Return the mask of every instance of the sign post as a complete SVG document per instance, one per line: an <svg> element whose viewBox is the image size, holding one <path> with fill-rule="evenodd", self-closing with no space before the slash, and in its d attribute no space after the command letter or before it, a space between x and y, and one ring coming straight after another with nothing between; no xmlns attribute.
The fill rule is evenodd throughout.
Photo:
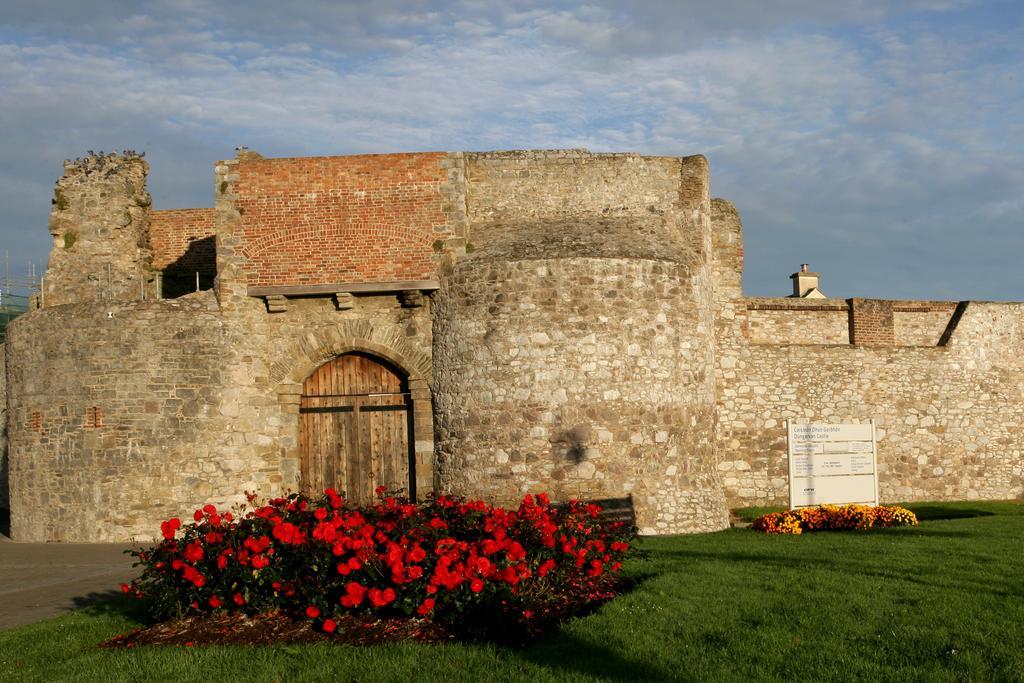
<svg viewBox="0 0 1024 683"><path fill-rule="evenodd" d="M827 504L846 504L851 503L879 505L877 466L877 450L874 419L865 424L796 423L787 419L790 495L790 509Z"/></svg>

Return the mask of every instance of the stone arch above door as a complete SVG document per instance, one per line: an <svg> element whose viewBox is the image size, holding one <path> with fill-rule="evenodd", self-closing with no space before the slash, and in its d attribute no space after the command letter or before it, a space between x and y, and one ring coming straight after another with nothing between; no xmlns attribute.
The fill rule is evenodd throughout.
<svg viewBox="0 0 1024 683"><path fill-rule="evenodd" d="M429 355L417 347L399 331L392 328L375 326L356 321L351 324L308 332L286 344L278 360L271 366L270 373L272 382L280 384L302 382L327 360L348 352L359 351L378 356L401 368L407 374L410 381L420 380L429 383L431 375L431 359Z"/></svg>

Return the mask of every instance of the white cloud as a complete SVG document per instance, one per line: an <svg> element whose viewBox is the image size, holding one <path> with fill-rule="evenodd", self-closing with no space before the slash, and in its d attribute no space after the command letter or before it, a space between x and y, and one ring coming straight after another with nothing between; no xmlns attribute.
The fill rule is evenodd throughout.
<svg viewBox="0 0 1024 683"><path fill-rule="evenodd" d="M759 294L785 290L785 275L811 251L834 275L829 293L935 297L942 278L881 284L874 290L852 290L886 280L862 275L889 272L911 252L941 264L966 257L958 245L969 238L974 266L1001 271L1000 259L1024 246L1018 207L1024 150L1005 141L1020 132L1022 54L1011 27L971 34L953 43L940 25L885 23L893 15L946 9L958 3L844 3L780 2L771 13L750 12L748 3L672 5L640 2L627 13L618 5L547 8L524 5L510 10L469 2L411 11L396 3L289 4L290 16L273 25L283 38L274 41L260 24L279 17L281 4L253 3L239 24L219 5L195 0L186 6L156 3L111 23L39 16L6 24L24 28L0 43L0 123L17 132L0 167L0 189L27 167L46 197L60 168L59 158L116 146L151 150L151 184L158 205L211 204L212 161L242 143L270 155L570 146L664 154L708 153L716 192L737 202L748 230L748 287ZM0 190L0 201L13 206L13 228L44 233L46 206L21 188ZM963 269L963 296L995 296L968 291L978 283ZM860 276L854 278L846 260L859 262ZM26 249L46 248L34 235Z"/></svg>

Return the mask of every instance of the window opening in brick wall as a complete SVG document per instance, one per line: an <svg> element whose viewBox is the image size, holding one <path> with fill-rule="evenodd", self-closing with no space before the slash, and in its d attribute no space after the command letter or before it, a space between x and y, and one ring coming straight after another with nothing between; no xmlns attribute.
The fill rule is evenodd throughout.
<svg viewBox="0 0 1024 683"><path fill-rule="evenodd" d="M31 431L36 432L42 432L42 413L38 411L33 411L30 416L30 427Z"/></svg>

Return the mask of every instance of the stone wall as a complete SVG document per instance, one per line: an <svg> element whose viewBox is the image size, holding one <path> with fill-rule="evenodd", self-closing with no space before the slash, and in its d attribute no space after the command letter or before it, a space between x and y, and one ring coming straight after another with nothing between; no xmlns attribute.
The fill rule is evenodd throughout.
<svg viewBox="0 0 1024 683"><path fill-rule="evenodd" d="M600 215L609 217L627 215L662 215L677 208L680 190L679 157L647 157L636 154L595 154L585 150L549 150L545 151L511 151L465 154L467 192L471 198L468 207L468 219L475 224L500 222L507 219L515 223L554 216Z"/></svg>
<svg viewBox="0 0 1024 683"><path fill-rule="evenodd" d="M947 331L952 332L959 320L954 317L958 308L957 302L922 301L894 301L893 317L894 321L894 337L898 345L913 346L935 346L944 342L943 338Z"/></svg>
<svg viewBox="0 0 1024 683"><path fill-rule="evenodd" d="M238 486L251 480L226 466L211 436L228 427L216 411L223 385L225 336L210 293L170 301L103 305L73 304L34 311L18 318L8 327L8 350L11 360L8 397L11 470L12 536L17 541L122 541L131 535L152 536L160 516L183 513L185 505L238 492ZM254 472L264 468L263 464L245 463L244 469Z"/></svg>
<svg viewBox="0 0 1024 683"><path fill-rule="evenodd" d="M757 344L811 344L846 345L850 343L850 329L849 306L846 300L746 298L749 324L749 342Z"/></svg>
<svg viewBox="0 0 1024 683"><path fill-rule="evenodd" d="M258 298L230 312L220 310L211 291L170 300L105 306L73 305L38 310L22 316L9 327L10 356L18 360L10 375L12 534L17 541L116 541L151 538L163 518L187 515L206 502L227 505L242 502L245 489L271 495L298 488L298 401L302 380L325 361L348 351L367 351L393 362L408 374L420 425L419 442L429 438L430 307L403 308L395 295L358 297L354 308L339 312L330 298L296 299L286 313L270 315ZM422 491L432 488L432 443L418 443L417 478Z"/></svg>
<svg viewBox="0 0 1024 683"><path fill-rule="evenodd" d="M121 302L156 297L157 283L148 241L148 216L151 200L145 184L148 165L141 156L128 152L123 154L93 155L65 164L64 176L57 182L48 230L54 239L43 287L42 303L45 307L87 301L98 302Z"/></svg>
<svg viewBox="0 0 1024 683"><path fill-rule="evenodd" d="M746 297L745 304L749 328L744 335L754 344L870 345L891 346L935 346L945 343L944 337L957 327L957 302L895 300L887 301L856 299L817 299ZM855 331L860 328L859 342Z"/></svg>
<svg viewBox="0 0 1024 683"><path fill-rule="evenodd" d="M370 353L401 369L412 395L416 487L421 492L437 489L511 503L525 492L547 490L557 498L631 498L644 533L702 532L726 526L726 507L788 503L785 420L878 423L881 492L885 501L1024 497L1023 304L749 298L742 292L743 244L739 213L725 200L709 200L707 164L703 157L668 158L555 149L551 151L266 160L248 151L215 166L215 209L148 212L144 161L134 154L94 157L68 165L55 197L51 229L55 239L43 306L10 324L6 351L11 525L15 540L119 541L150 538L163 518L188 515L204 502L231 506L249 489L271 496L300 486L299 406L303 380L321 365L348 351ZM213 234L217 245L215 290L155 301L153 275L187 259ZM405 292L370 286L332 292L331 285L370 285L423 280ZM251 297L257 287L290 291Z"/></svg>
<svg viewBox="0 0 1024 683"><path fill-rule="evenodd" d="M632 497L640 527L648 534L720 529L726 522L713 445L714 384L711 371L712 343L709 203L706 162L702 157L659 159L569 151L466 155L467 202L472 250L447 273L435 298L434 369L439 478L442 489L510 503L526 492L551 491L557 499Z"/></svg>
<svg viewBox="0 0 1024 683"><path fill-rule="evenodd" d="M883 346L750 345L732 358L737 372L722 383L720 409L721 470L730 506L784 504L788 501L785 420L832 422L865 422L873 417L878 427L880 493L884 501L1020 498L1024 493L1024 392L1020 379L1024 374L1019 354L1024 305L970 303L946 345L927 348Z"/></svg>

